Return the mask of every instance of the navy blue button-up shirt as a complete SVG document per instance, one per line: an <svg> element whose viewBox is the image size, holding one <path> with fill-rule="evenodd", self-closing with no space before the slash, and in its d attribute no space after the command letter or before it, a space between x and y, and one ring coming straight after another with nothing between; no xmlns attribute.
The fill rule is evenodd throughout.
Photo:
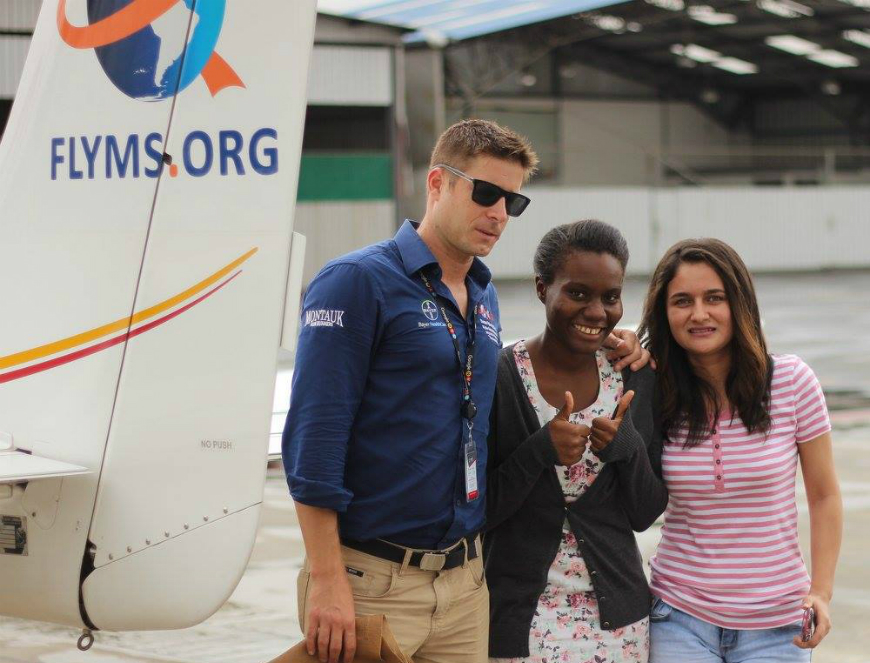
<svg viewBox="0 0 870 663"><path fill-rule="evenodd" d="M448 288L440 281L441 268L411 222L406 221L394 238L342 257L327 264L311 283L304 300L290 407L283 435L283 460L291 494L297 502L338 511L341 537L359 540L379 538L406 546L430 549L443 548L482 528L484 521L486 439L501 341L497 299L489 270L475 258L467 276L468 316L463 319ZM466 501L463 446L468 432L461 416L462 382L456 351L436 305L419 276L423 269L451 318L463 354L471 337L476 342L471 392L478 409L473 426L480 497L470 502Z"/></svg>

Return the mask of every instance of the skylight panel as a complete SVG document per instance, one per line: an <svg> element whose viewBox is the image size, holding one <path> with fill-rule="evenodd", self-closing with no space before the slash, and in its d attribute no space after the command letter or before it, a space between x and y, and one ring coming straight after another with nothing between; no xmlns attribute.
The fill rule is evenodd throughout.
<svg viewBox="0 0 870 663"><path fill-rule="evenodd" d="M870 32L863 30L847 30L842 33L843 38L853 43L857 44L866 48L870 48Z"/></svg>
<svg viewBox="0 0 870 663"><path fill-rule="evenodd" d="M734 14L722 13L717 12L713 7L707 6L689 6L688 13L691 18L697 21L710 25L727 25L737 23L737 18Z"/></svg>
<svg viewBox="0 0 870 663"><path fill-rule="evenodd" d="M382 19L392 14L419 9L442 4L443 0L406 0L408 1L388 5L361 12L359 15L363 20L375 20Z"/></svg>
<svg viewBox="0 0 870 663"><path fill-rule="evenodd" d="M683 45L681 44L674 44L670 49L673 54L686 57L701 63L710 63L716 61L722 57L721 53L698 45L692 44Z"/></svg>
<svg viewBox="0 0 870 663"><path fill-rule="evenodd" d="M855 67L859 66L859 60L853 56L839 51L823 49L819 44L791 35L779 35L765 38L765 43L775 48L800 56L805 56L812 61L832 68ZM869 40L870 35L866 35Z"/></svg>
<svg viewBox="0 0 870 663"><path fill-rule="evenodd" d="M834 68L858 67L860 60L851 55L834 50L822 50L808 56L809 59L819 64Z"/></svg>
<svg viewBox="0 0 870 663"><path fill-rule="evenodd" d="M685 7L685 0L646 0L647 3L666 10L673 11L682 11Z"/></svg>
<svg viewBox="0 0 870 663"><path fill-rule="evenodd" d="M528 2L521 4L508 7L499 11L480 14L442 24L437 26L438 29L444 32L460 29L521 15L527 13L546 8L546 3L539 1L537 2Z"/></svg>
<svg viewBox="0 0 870 663"><path fill-rule="evenodd" d="M429 15L423 18L410 21L407 22L409 26L416 29L421 29L433 24L434 24L463 17L466 13L463 11L455 11L442 14Z"/></svg>
<svg viewBox="0 0 870 663"><path fill-rule="evenodd" d="M810 7L791 0L758 0L757 5L760 9L784 18L798 18L802 17L813 16L814 12Z"/></svg>
<svg viewBox="0 0 870 663"><path fill-rule="evenodd" d="M734 57L724 57L712 63L713 66L739 75L756 74L759 69L757 65Z"/></svg>
<svg viewBox="0 0 870 663"><path fill-rule="evenodd" d="M822 47L818 44L793 35L778 35L765 37L765 43L770 46L789 53L802 56L821 51Z"/></svg>
<svg viewBox="0 0 870 663"><path fill-rule="evenodd" d="M681 58L686 58L698 62L711 65L720 69L733 73L742 75L758 73L759 67L752 63L732 57L727 57L716 51L694 44L673 44L670 49L671 53Z"/></svg>
<svg viewBox="0 0 870 663"><path fill-rule="evenodd" d="M585 17L588 23L602 30L619 33L626 31L626 22L622 18L610 15L602 14L593 14Z"/></svg>

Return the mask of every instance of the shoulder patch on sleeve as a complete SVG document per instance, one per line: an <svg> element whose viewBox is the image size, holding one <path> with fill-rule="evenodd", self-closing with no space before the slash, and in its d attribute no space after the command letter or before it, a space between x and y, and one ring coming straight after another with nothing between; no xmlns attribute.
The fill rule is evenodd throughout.
<svg viewBox="0 0 870 663"><path fill-rule="evenodd" d="M326 309L313 309L304 312L303 326L310 327L344 327L343 320L344 310Z"/></svg>

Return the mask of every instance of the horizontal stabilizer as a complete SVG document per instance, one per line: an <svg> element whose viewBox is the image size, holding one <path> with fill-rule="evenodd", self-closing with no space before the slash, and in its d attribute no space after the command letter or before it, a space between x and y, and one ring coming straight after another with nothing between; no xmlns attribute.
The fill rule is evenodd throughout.
<svg viewBox="0 0 870 663"><path fill-rule="evenodd" d="M36 456L18 450L0 451L0 484L24 483L34 480L86 474L90 472L88 468L42 457Z"/></svg>

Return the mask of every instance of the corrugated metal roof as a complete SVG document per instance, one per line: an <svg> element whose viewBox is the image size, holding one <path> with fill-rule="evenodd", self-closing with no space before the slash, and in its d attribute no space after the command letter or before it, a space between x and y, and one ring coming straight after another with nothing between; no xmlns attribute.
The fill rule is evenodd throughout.
<svg viewBox="0 0 870 663"><path fill-rule="evenodd" d="M413 0L393 0L342 14L347 17L411 28L416 30L405 39L410 42L437 39L462 40L551 19L622 3L628 0Z"/></svg>

